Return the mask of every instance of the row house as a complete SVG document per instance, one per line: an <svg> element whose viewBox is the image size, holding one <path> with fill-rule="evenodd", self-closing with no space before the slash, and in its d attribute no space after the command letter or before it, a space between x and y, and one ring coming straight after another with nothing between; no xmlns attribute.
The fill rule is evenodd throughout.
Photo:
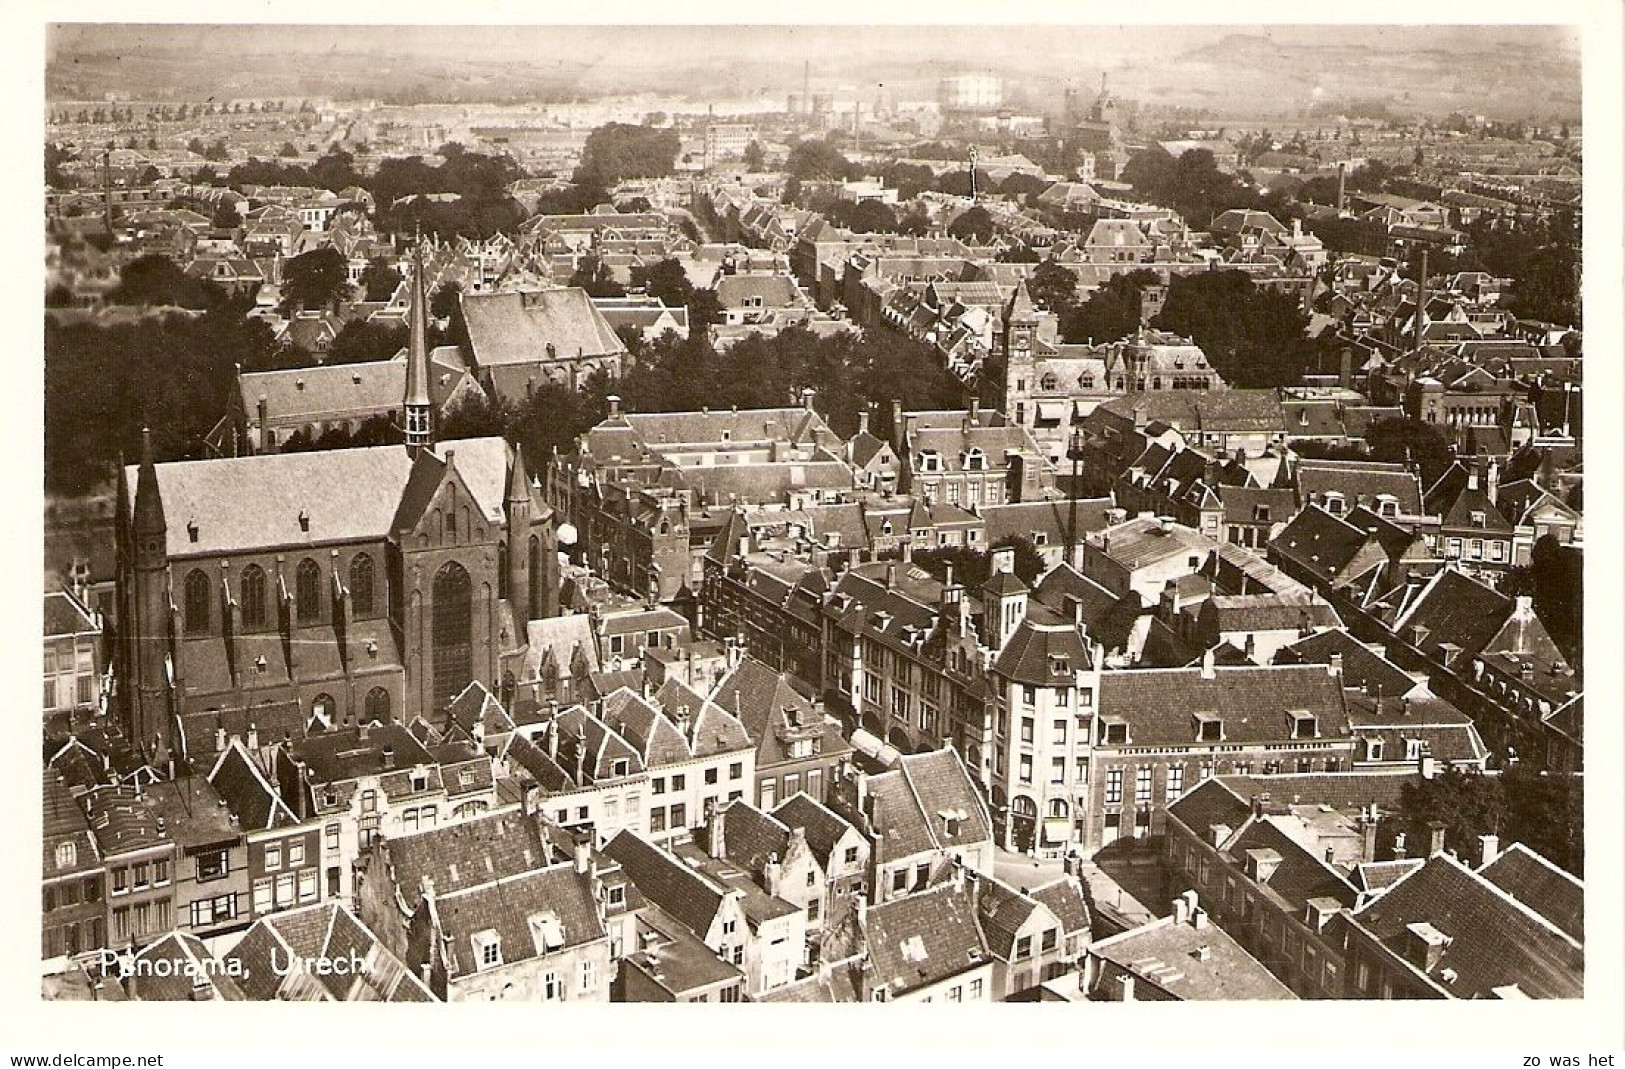
<svg viewBox="0 0 1625 1069"><path fill-rule="evenodd" d="M617 733L583 707L578 706L554 712L537 732L516 732L510 735L497 755L503 778L515 782L526 810L543 814L571 832L591 830L602 843L623 828L641 832L645 826L648 779L644 755L627 739Z"/></svg>
<svg viewBox="0 0 1625 1069"><path fill-rule="evenodd" d="M756 658L742 657L719 682L708 700L733 714L755 745L754 782L749 798L765 810L802 792L820 804L827 799L828 787L840 765L851 757L854 748L843 736L838 725L793 685L791 673L777 672Z"/></svg>
<svg viewBox="0 0 1625 1069"><path fill-rule="evenodd" d="M142 788L107 785L91 790L84 799L88 821L106 877L103 924L106 947L115 950L129 950L143 946L174 928L174 887L175 843Z"/></svg>
<svg viewBox="0 0 1625 1069"><path fill-rule="evenodd" d="M1089 947L1080 987L1092 1001L1132 1002L1293 1000L1295 994L1214 922L1194 893L1174 899L1171 914L1093 943Z"/></svg>
<svg viewBox="0 0 1625 1069"><path fill-rule="evenodd" d="M175 839L174 910L176 932L205 939L242 932L251 924L253 886L249 873L249 837L236 813L208 778L196 774L152 784L147 790L154 807Z"/></svg>
<svg viewBox="0 0 1625 1069"><path fill-rule="evenodd" d="M107 945L108 905L106 901L107 869L84 809L66 785L47 770L43 790L44 843L43 841L41 959L71 958L100 950Z"/></svg>
<svg viewBox="0 0 1625 1069"><path fill-rule="evenodd" d="M337 823L326 827L312 819L307 797L302 813L298 796L294 794L292 806L279 788L270 767L276 752L252 751L239 740L233 740L217 759L207 779L241 831L242 845L200 851L191 862L196 901L201 901L208 884L220 879L221 895L210 897L209 911L218 923L225 920L250 924L268 914L315 903L342 893L342 878L356 854L353 846L345 854ZM235 894L235 916L228 916L226 894Z"/></svg>

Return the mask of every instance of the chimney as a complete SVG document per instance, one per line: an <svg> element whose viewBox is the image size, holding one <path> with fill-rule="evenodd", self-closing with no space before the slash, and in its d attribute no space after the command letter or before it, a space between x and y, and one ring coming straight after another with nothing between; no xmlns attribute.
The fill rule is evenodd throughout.
<svg viewBox="0 0 1625 1069"><path fill-rule="evenodd" d="M1201 678L1205 680L1212 680L1216 678L1215 655L1214 649L1210 648L1203 652L1201 668Z"/></svg>
<svg viewBox="0 0 1625 1069"><path fill-rule="evenodd" d="M813 411L813 401L816 391L809 387L801 389L801 398L803 406L808 412Z"/></svg>
<svg viewBox="0 0 1625 1069"><path fill-rule="evenodd" d="M617 395L611 394L606 397L608 408L607 419L616 419L620 417L620 408L621 398Z"/></svg>
<svg viewBox="0 0 1625 1069"><path fill-rule="evenodd" d="M980 426L980 410L979 397L974 395L968 398L969 423L973 427Z"/></svg>
<svg viewBox="0 0 1625 1069"><path fill-rule="evenodd" d="M1334 653L1330 655L1328 665L1328 675L1335 678L1341 678L1343 674L1344 664L1342 653Z"/></svg>
<svg viewBox="0 0 1625 1069"><path fill-rule="evenodd" d="M1442 822L1436 820L1429 823L1429 845L1428 856L1432 857L1444 852L1446 835L1446 825Z"/></svg>
<svg viewBox="0 0 1625 1069"><path fill-rule="evenodd" d="M574 871L579 875L585 875L589 872L591 865L591 833L584 829L580 829L575 832L573 843L573 851Z"/></svg>
<svg viewBox="0 0 1625 1069"><path fill-rule="evenodd" d="M1416 313L1414 325L1414 348L1419 350L1423 347L1424 329L1424 315L1428 297L1427 293L1428 253L1424 247L1421 254L1420 269L1418 277L1418 284Z"/></svg>
<svg viewBox="0 0 1625 1069"><path fill-rule="evenodd" d="M1182 895L1172 899L1172 914L1174 926L1182 926L1190 921L1190 909L1187 901Z"/></svg>
<svg viewBox="0 0 1625 1069"><path fill-rule="evenodd" d="M1499 856L1499 840L1497 835L1493 834L1478 835L1479 851L1479 863L1480 867L1490 864Z"/></svg>
<svg viewBox="0 0 1625 1069"><path fill-rule="evenodd" d="M859 415L858 434L866 434L869 430L869 423L870 413L869 408L867 405L860 409Z"/></svg>
<svg viewBox="0 0 1625 1069"><path fill-rule="evenodd" d="M1408 854L1406 839L1406 835L1403 831L1396 834L1392 850L1394 860L1403 860L1407 858Z"/></svg>
<svg viewBox="0 0 1625 1069"><path fill-rule="evenodd" d="M1340 352L1339 375L1339 385L1344 389L1352 389L1353 377L1353 354L1350 348L1345 347Z"/></svg>
<svg viewBox="0 0 1625 1069"><path fill-rule="evenodd" d="M895 589L897 585L897 563L893 561L887 563L886 574L886 585L888 589Z"/></svg>
<svg viewBox="0 0 1625 1069"><path fill-rule="evenodd" d="M359 739L364 742L369 740L370 736L371 721L367 721L360 724L359 729ZM345 719L348 720L348 713Z"/></svg>
<svg viewBox="0 0 1625 1069"><path fill-rule="evenodd" d="M1204 930L1208 927L1209 919L1207 911L1199 906L1192 910L1191 917L1192 926L1197 930Z"/></svg>
<svg viewBox="0 0 1625 1069"><path fill-rule="evenodd" d="M709 856L716 860L723 860L726 856L725 825L725 807L716 807L713 800L709 832Z"/></svg>
<svg viewBox="0 0 1625 1069"><path fill-rule="evenodd" d="M1117 986L1114 1001L1129 1002L1134 1001L1135 978L1131 973L1125 972L1120 974L1115 978Z"/></svg>
<svg viewBox="0 0 1625 1069"><path fill-rule="evenodd" d="M264 395L260 395L257 404L257 409L259 425L259 452L266 453L271 452L271 433L268 425L269 421L268 412L268 398Z"/></svg>
<svg viewBox="0 0 1625 1069"><path fill-rule="evenodd" d="M382 748L382 759L384 771L395 769L395 757L393 745L385 744Z"/></svg>
<svg viewBox="0 0 1625 1069"><path fill-rule="evenodd" d="M251 722L248 727L247 746L250 751L257 751L259 748L259 736L256 725Z"/></svg>
<svg viewBox="0 0 1625 1069"><path fill-rule="evenodd" d="M782 868L776 852L770 854L764 867L763 876L765 888L770 895L777 897L780 893L782 880Z"/></svg>

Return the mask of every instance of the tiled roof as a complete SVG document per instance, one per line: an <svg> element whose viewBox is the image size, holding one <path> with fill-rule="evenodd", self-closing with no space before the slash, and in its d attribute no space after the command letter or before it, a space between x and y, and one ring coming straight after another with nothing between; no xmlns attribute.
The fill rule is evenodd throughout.
<svg viewBox="0 0 1625 1069"><path fill-rule="evenodd" d="M225 1001L240 1001L246 994L237 978L216 966L215 959L201 940L190 934L170 931L136 955L140 965L128 981L132 997L139 1001L192 1001L198 994L197 983L206 991ZM168 966L159 966L156 962L167 962Z"/></svg>
<svg viewBox="0 0 1625 1069"><path fill-rule="evenodd" d="M246 832L296 824L298 819L270 783L267 777L240 742L233 741L217 760L207 778Z"/></svg>
<svg viewBox="0 0 1625 1069"><path fill-rule="evenodd" d="M1068 934L1090 931L1092 923L1091 912L1087 897L1081 884L1076 878L1064 876L1026 892L1032 897L1047 907L1060 923L1062 934Z"/></svg>
<svg viewBox="0 0 1625 1069"><path fill-rule="evenodd" d="M882 864L928 852L990 841L991 827L986 808L957 752L949 748L924 753L903 756L893 770L867 778L867 791L875 800L876 817L873 829L879 837L875 847L875 861ZM955 834L948 835L946 814L952 814L958 823Z"/></svg>
<svg viewBox="0 0 1625 1069"><path fill-rule="evenodd" d="M1166 992L1175 999L1190 1001L1244 1001L1294 999L1294 993L1220 928L1210 922L1200 929L1189 923L1180 924L1168 917L1093 943L1089 953Z"/></svg>
<svg viewBox="0 0 1625 1069"><path fill-rule="evenodd" d="M44 822L42 874L48 880L89 871L100 867L100 854L85 814L66 786L47 771L43 787L43 808ZM57 848L65 843L73 846L71 863L58 867Z"/></svg>
<svg viewBox="0 0 1625 1069"><path fill-rule="evenodd" d="M1371 536L1366 532L1316 506L1303 509L1270 544L1271 551L1295 563L1320 579L1329 581L1342 577L1344 572L1367 544Z"/></svg>
<svg viewBox="0 0 1625 1069"><path fill-rule="evenodd" d="M1036 686L1071 685L1075 680L1075 673L1093 668L1093 658L1078 628L1070 622L1060 625L1040 625L1025 617L999 654L993 667L996 674L1020 683Z"/></svg>
<svg viewBox="0 0 1625 1069"><path fill-rule="evenodd" d="M496 365L533 363L550 359L573 360L579 355L589 358L625 353L625 347L582 288L464 295L462 308L475 361L482 368ZM547 356L550 345L554 356Z"/></svg>
<svg viewBox="0 0 1625 1069"><path fill-rule="evenodd" d="M1515 843L1477 871L1479 875L1539 914L1574 940L1583 943L1585 938L1585 897L1583 883L1521 843Z"/></svg>
<svg viewBox="0 0 1625 1069"><path fill-rule="evenodd" d="M1580 998L1583 992L1584 956L1580 945L1545 918L1446 854L1437 854L1354 914L1354 920L1398 957L1411 962L1412 925L1426 923L1449 940L1432 969L1416 969L1455 998L1490 998L1499 989L1515 985L1527 996L1537 998Z"/></svg>
<svg viewBox="0 0 1625 1069"><path fill-rule="evenodd" d="M1197 835L1206 839L1209 828L1220 825L1236 831L1253 815L1250 797L1239 793L1226 776L1204 780L1184 794L1168 807L1168 813Z"/></svg>
<svg viewBox="0 0 1625 1069"><path fill-rule="evenodd" d="M504 809L462 822L407 835L388 837L379 844L380 872L386 873L409 910L416 905L425 877L431 880L438 895L453 892L494 880L541 869L558 860L557 854L540 831L537 822L512 809Z"/></svg>
<svg viewBox="0 0 1625 1069"><path fill-rule="evenodd" d="M306 547L341 542L382 541L388 537L412 468L412 458L403 447L396 445L325 451L257 454L253 456L158 464L156 470L167 526L167 546L170 557L206 556L283 547ZM435 445L436 454L455 449L457 469L489 520L501 519L508 459L506 443L496 437L465 439ZM137 467L125 469L131 486L137 485ZM197 541L190 539L189 526L197 528ZM308 530L299 522L301 514L307 518Z"/></svg>
<svg viewBox="0 0 1625 1069"><path fill-rule="evenodd" d="M835 846L852 827L847 820L804 792L798 792L779 804L771 813L778 821L788 827L802 829L809 847L826 872L830 869Z"/></svg>
<svg viewBox="0 0 1625 1069"><path fill-rule="evenodd" d="M868 908L865 918L871 986L888 988L893 996L936 983L986 962L988 954L968 891L949 882L933 888Z"/></svg>
<svg viewBox="0 0 1625 1069"><path fill-rule="evenodd" d="M632 832L623 830L604 846L604 853L620 864L628 877L648 900L661 908L702 939L707 935L726 893L720 885Z"/></svg>
<svg viewBox="0 0 1625 1069"><path fill-rule="evenodd" d="M498 936L504 964L533 959L605 938L607 933L599 916L589 876L577 873L571 862L445 894L436 891L435 910L447 939L447 961L453 977L477 972L478 959L474 935L493 930ZM563 938L563 946L549 950L539 919L554 921Z"/></svg>
<svg viewBox="0 0 1625 1069"><path fill-rule="evenodd" d="M1279 741L1293 737L1288 712L1303 711L1315 715L1319 739L1347 738L1348 726L1340 682L1321 667L1216 667L1209 678L1199 669L1141 669L1109 671L1100 678L1099 716L1119 718L1128 723L1128 746L1189 745L1196 737L1192 714L1203 711L1217 715L1223 722L1223 737L1227 743Z"/></svg>
<svg viewBox="0 0 1625 1069"><path fill-rule="evenodd" d="M1290 826L1298 823L1294 818L1266 816L1248 823L1226 846L1226 852L1238 863L1244 862L1249 850L1272 850L1278 858L1273 872L1264 883L1270 892L1284 901L1294 913L1300 913L1311 898L1332 898L1345 908L1355 906L1359 892L1345 877L1320 859L1311 848L1282 828L1278 821Z"/></svg>

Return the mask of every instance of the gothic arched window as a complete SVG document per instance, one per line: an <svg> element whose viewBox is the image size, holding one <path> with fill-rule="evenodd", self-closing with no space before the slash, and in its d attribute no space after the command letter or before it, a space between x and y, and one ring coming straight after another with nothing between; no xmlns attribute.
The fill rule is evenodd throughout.
<svg viewBox="0 0 1625 1069"><path fill-rule="evenodd" d="M388 723L390 714L391 700L389 692L384 687L374 687L366 694L364 707L365 715L369 721Z"/></svg>
<svg viewBox="0 0 1625 1069"><path fill-rule="evenodd" d="M352 559L349 569L349 584L353 613L358 616L370 615L373 610L374 598L374 564L372 558L367 553L359 553Z"/></svg>
<svg viewBox="0 0 1625 1069"><path fill-rule="evenodd" d="M528 582L528 599L529 611L533 617L538 615L542 601L541 584L542 580L541 553L541 543L538 536L532 535L529 541Z"/></svg>
<svg viewBox="0 0 1625 1069"><path fill-rule="evenodd" d="M509 588L507 571L508 559L507 545L499 541L497 548L497 564L498 598L507 599L511 597L511 592Z"/></svg>
<svg viewBox="0 0 1625 1069"><path fill-rule="evenodd" d="M433 673L436 708L442 708L472 680L472 586L468 572L456 562L447 562L433 579L432 599Z"/></svg>
<svg viewBox="0 0 1625 1069"><path fill-rule="evenodd" d="M210 582L206 573L201 569L195 569L187 574L184 585L184 631L189 634L207 633L210 626Z"/></svg>
<svg viewBox="0 0 1625 1069"><path fill-rule="evenodd" d="M252 627L262 626L265 621L265 573L259 566L250 564L242 573L240 588L241 617L244 625Z"/></svg>
<svg viewBox="0 0 1625 1069"><path fill-rule="evenodd" d="M297 622L302 623L318 622L321 612L320 569L314 560L305 557L297 567L295 598Z"/></svg>

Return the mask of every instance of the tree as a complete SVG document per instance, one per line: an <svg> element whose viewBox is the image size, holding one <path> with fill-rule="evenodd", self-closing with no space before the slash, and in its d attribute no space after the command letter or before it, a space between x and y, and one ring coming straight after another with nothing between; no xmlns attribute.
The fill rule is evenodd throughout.
<svg viewBox="0 0 1625 1069"><path fill-rule="evenodd" d="M1076 303L1078 278L1072 271L1055 261L1052 257L1039 265L1027 282L1028 293L1038 306L1059 315L1071 308Z"/></svg>
<svg viewBox="0 0 1625 1069"><path fill-rule="evenodd" d="M1165 303L1152 325L1192 339L1233 387L1273 387L1295 384L1315 358L1316 346L1306 335L1309 318L1292 295L1257 286L1243 271L1220 270L1173 277Z"/></svg>
<svg viewBox="0 0 1625 1069"><path fill-rule="evenodd" d="M376 258L369 261L361 276L360 282L363 292L363 300L370 302L387 302L394 294L404 278L400 270L383 258Z"/></svg>
<svg viewBox="0 0 1625 1069"><path fill-rule="evenodd" d="M573 181L607 188L627 179L661 177L671 174L680 148L680 138L675 130L610 122L589 134Z"/></svg>
<svg viewBox="0 0 1625 1069"><path fill-rule="evenodd" d="M291 141L285 141L279 149L278 155L282 157L295 157L299 156L299 150Z"/></svg>
<svg viewBox="0 0 1625 1069"><path fill-rule="evenodd" d="M793 143L790 147L786 164L786 173L799 181L812 180L845 180L852 170L849 160L828 140L804 139Z"/></svg>
<svg viewBox="0 0 1625 1069"><path fill-rule="evenodd" d="M286 261L283 276L283 307L286 311L333 307L350 296L352 289L347 280L348 265L342 254L329 246L302 254Z"/></svg>
<svg viewBox="0 0 1625 1069"><path fill-rule="evenodd" d="M648 267L637 266L632 269L631 280L634 287L640 288L669 307L681 307L687 305L694 292L694 288L679 262L668 257Z"/></svg>
<svg viewBox="0 0 1625 1069"><path fill-rule="evenodd" d="M625 290L616 280L610 268L596 255L587 255L581 259L570 279L568 284L585 290L592 297L619 297L625 295Z"/></svg>
<svg viewBox="0 0 1625 1069"><path fill-rule="evenodd" d="M1025 243L1019 243L998 251L996 258L997 262L1010 263L1040 263L1040 258L1038 253Z"/></svg>
<svg viewBox="0 0 1625 1069"><path fill-rule="evenodd" d="M493 398L481 392L462 397L446 414L439 428L439 438L446 439L503 436L510 433L514 412L499 397Z"/></svg>
<svg viewBox="0 0 1625 1069"><path fill-rule="evenodd" d="M107 299L113 304L181 307L196 310L226 306L226 293L212 282L190 276L172 260L162 254L147 254L130 261L121 270L118 284L109 293Z"/></svg>
<svg viewBox="0 0 1625 1069"><path fill-rule="evenodd" d="M1068 344L1112 342L1132 334L1142 325L1143 289L1159 283L1156 274L1148 269L1139 269L1125 274L1113 276L1091 293L1083 303L1062 313L1060 321L1060 334Z"/></svg>
<svg viewBox="0 0 1625 1069"><path fill-rule="evenodd" d="M694 288L687 305L689 313L689 325L691 333L698 328L703 335L705 327L722 322L724 315L714 288Z"/></svg>
<svg viewBox="0 0 1625 1069"><path fill-rule="evenodd" d="M1514 276L1507 298L1507 307L1517 316L1565 326L1581 327L1581 308L1579 298L1579 259L1577 249L1571 245L1551 244L1537 249L1528 259L1521 272Z"/></svg>
<svg viewBox="0 0 1625 1069"><path fill-rule="evenodd" d="M985 244L991 240L994 232L994 225L991 215L981 205L976 205L961 213L949 224L947 231L949 235L971 244Z"/></svg>
<svg viewBox="0 0 1625 1069"><path fill-rule="evenodd" d="M747 170L752 173L758 173L765 170L765 155L761 146L757 141L753 140L746 146L743 155L743 161Z"/></svg>
<svg viewBox="0 0 1625 1069"><path fill-rule="evenodd" d="M1496 834L1506 846L1518 842L1572 873L1581 874L1584 868L1583 790L1580 778L1539 770L1520 760L1498 776L1449 768L1430 778L1402 785L1398 809L1391 827L1379 839L1389 850L1397 833L1404 832L1409 856L1420 856L1427 848L1433 824L1443 824L1445 849L1465 858L1476 858L1479 835Z"/></svg>
<svg viewBox="0 0 1625 1069"><path fill-rule="evenodd" d="M1370 449L1371 459L1389 463L1413 463L1417 465L1423 486L1430 486L1453 464L1454 458L1449 442L1431 425L1407 418L1391 418L1377 421L1368 428L1365 437Z"/></svg>
<svg viewBox="0 0 1625 1069"><path fill-rule="evenodd" d="M409 332L405 326L390 326L370 321L357 319L348 323L339 331L325 357L325 364L367 363L391 359L409 343Z"/></svg>

